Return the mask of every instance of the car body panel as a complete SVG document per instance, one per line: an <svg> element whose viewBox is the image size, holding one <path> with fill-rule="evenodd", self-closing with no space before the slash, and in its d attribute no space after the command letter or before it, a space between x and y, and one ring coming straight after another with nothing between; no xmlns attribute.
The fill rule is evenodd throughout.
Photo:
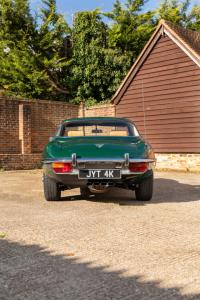
<svg viewBox="0 0 200 300"><path fill-rule="evenodd" d="M59 136L60 130L59 128L57 135L51 139L51 140L46 146L43 153L44 173L45 174L68 188L81 187L90 184L91 180L78 179L79 171L82 167L81 163L84 162L86 165L85 169L90 162L94 163L93 167L88 167L88 169L104 169L108 168L106 162L111 164L116 163L121 170L122 177L119 179L107 180L110 185L114 184L116 186L132 186L132 189L138 183L150 176L153 176L153 172L152 167L154 162L154 158L148 156L151 150L151 146L147 143L144 140L141 136L93 136L69 137ZM54 171L51 163L55 161L60 162L64 161L73 163L73 168L71 172L67 174L59 174ZM88 122L93 121L98 122L107 121L118 122L119 120L123 122L129 122L128 120L119 118L82 118L66 120L62 123L83 122ZM129 162L148 162L148 171L136 173L129 171ZM102 184L105 180L94 180L94 182ZM76 162L72 162L74 158Z"/></svg>
<svg viewBox="0 0 200 300"><path fill-rule="evenodd" d="M123 158L125 153L129 153L130 158L146 158L148 150L148 146L141 138L137 137L98 137L55 137L54 140L47 145L44 152L44 159L55 158L67 158L67 157L71 158L72 154L76 152L77 158L85 158L83 157L92 158L100 158L100 157L108 159L119 158Z"/></svg>

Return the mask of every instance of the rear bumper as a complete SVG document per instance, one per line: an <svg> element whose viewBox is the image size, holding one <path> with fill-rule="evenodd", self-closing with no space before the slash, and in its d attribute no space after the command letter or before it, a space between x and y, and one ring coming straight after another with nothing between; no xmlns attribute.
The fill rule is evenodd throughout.
<svg viewBox="0 0 200 300"><path fill-rule="evenodd" d="M142 173L135 173L131 172L126 168L121 169L121 173L122 175L121 179L91 179L87 180L78 178L79 170L79 169L74 167L72 171L72 172L64 174L56 174L52 167L52 164L48 161L49 162L44 162L43 167L44 174L48 176L57 182L62 184L69 188L83 187L91 184L91 182L96 183L104 183L104 184L108 183L109 185L118 186L134 185L139 183L148 177L153 175L153 167L150 162L149 167L149 168L146 172Z"/></svg>
<svg viewBox="0 0 200 300"><path fill-rule="evenodd" d="M72 158L63 158L47 159L43 160L44 165L45 164L49 164L55 162L67 162L71 163L75 166L80 163L91 162L102 162L121 163L125 163L125 165L128 165L130 163L136 163L145 162L150 163L154 163L157 161L154 159L142 158L132 159L128 157L125 157L125 159L117 159L97 158L77 158L77 160L75 156L72 156Z"/></svg>
<svg viewBox="0 0 200 300"><path fill-rule="evenodd" d="M48 159L44 161L44 173L51 178L57 182L60 183L69 188L79 187L83 187L92 184L90 183L101 184L105 184L119 186L129 186L133 187L140 182L146 178L153 175L153 168L155 163L154 159L143 158L135 159L130 158L128 153L124 153L124 157L120 158L83 158L78 158L74 152L70 158L62 159L64 158ZM96 169L120 169L122 178L118 179L102 179L104 180L96 179L79 179L79 170L84 168L93 170ZM63 174L59 174L54 171L51 164L55 162L63 162L70 163L73 167L71 172ZM129 170L129 163L141 163L143 162L148 163L148 171L136 173Z"/></svg>

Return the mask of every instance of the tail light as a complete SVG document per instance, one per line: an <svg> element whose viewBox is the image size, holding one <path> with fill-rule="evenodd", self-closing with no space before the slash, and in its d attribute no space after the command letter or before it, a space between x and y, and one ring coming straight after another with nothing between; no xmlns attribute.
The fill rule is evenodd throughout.
<svg viewBox="0 0 200 300"><path fill-rule="evenodd" d="M52 164L53 170L57 173L68 173L72 171L72 167L71 163L57 162L56 162Z"/></svg>
<svg viewBox="0 0 200 300"><path fill-rule="evenodd" d="M146 172L148 169L148 163L144 162L139 162L141 163L130 163L129 166L129 170L132 172Z"/></svg>

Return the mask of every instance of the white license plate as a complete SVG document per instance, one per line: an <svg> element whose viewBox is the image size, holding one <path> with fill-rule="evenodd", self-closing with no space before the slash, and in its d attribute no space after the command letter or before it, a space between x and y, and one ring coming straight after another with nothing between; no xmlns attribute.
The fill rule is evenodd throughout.
<svg viewBox="0 0 200 300"><path fill-rule="evenodd" d="M82 179L120 179L121 177L121 171L119 170L79 170L79 178Z"/></svg>

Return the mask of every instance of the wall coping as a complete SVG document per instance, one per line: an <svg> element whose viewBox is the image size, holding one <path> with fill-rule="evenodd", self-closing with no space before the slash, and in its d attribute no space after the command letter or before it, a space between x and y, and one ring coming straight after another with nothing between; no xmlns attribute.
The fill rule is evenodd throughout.
<svg viewBox="0 0 200 300"><path fill-rule="evenodd" d="M66 105L71 107L75 107L79 108L79 105L73 104L63 101L48 100L36 99L29 99L13 97L4 96L0 96L0 102L1 100L4 101L11 101L24 102L28 104L28 103L32 103L41 104L41 103L57 105Z"/></svg>
<svg viewBox="0 0 200 300"><path fill-rule="evenodd" d="M75 104L63 101L50 100L40 99L30 99L20 98L8 96L4 96L0 95L0 101L12 101L23 102L28 104L29 103L41 104L42 103L55 105L64 105L72 107L81 108L81 104ZM90 107L83 106L85 110L89 110L101 108L106 108L110 107L115 108L115 105L111 103L105 104L103 104L99 103L99 104L92 106L88 106Z"/></svg>
<svg viewBox="0 0 200 300"><path fill-rule="evenodd" d="M181 157L182 156L189 156L187 155L191 156L189 155L196 156L194 155L199 156L200 154L200 152L155 152L156 155L175 155L173 156L177 155Z"/></svg>
<svg viewBox="0 0 200 300"><path fill-rule="evenodd" d="M86 107L84 108L87 110L89 110L101 108L106 108L111 107L115 108L115 104L114 106L111 102L110 104L102 104Z"/></svg>
<svg viewBox="0 0 200 300"><path fill-rule="evenodd" d="M13 153L7 153L9 154L5 153L0 153L0 158L3 157L24 157L35 156L42 157L42 152L40 153L31 153L27 154Z"/></svg>

